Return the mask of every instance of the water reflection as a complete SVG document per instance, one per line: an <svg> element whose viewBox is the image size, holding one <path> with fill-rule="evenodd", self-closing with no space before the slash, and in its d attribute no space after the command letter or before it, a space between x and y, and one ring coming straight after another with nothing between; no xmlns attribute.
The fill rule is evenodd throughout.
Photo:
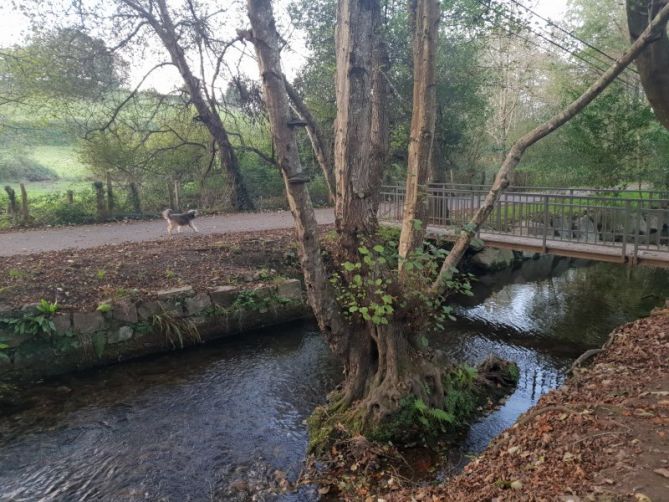
<svg viewBox="0 0 669 502"><path fill-rule="evenodd" d="M25 411L0 419L0 500L24 501L45 500L230 500L233 486L250 488L273 476L277 468L294 480L301 467L307 440L303 421L336 383L341 371L312 324L302 324L272 330L176 354L164 355L63 378L38 386L26 394L30 405ZM463 304L459 309L461 319L449 326L445 334L432 340L432 344L451 353L454 358L476 364L491 353L516 361L522 370L519 387L502 408L474 424L463 443L462 452L478 452L548 390L560 385L572 360L589 347L600 345L613 327L645 313L669 293L669 277L666 271L627 268L602 264L590 266L549 257L525 263L522 268L482 279L477 285L478 303ZM311 499L314 495L300 493L286 497L293 500Z"/></svg>

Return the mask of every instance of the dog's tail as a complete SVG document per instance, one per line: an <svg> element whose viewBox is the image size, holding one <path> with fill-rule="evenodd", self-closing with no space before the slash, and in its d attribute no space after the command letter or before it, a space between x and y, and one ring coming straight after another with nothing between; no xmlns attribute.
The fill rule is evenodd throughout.
<svg viewBox="0 0 669 502"><path fill-rule="evenodd" d="M161 214L164 219L169 221L169 217L173 212L173 210L171 209L165 209Z"/></svg>

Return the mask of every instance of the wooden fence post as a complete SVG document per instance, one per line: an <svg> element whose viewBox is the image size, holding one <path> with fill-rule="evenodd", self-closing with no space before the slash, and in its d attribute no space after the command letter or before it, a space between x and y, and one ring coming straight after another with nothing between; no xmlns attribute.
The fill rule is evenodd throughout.
<svg viewBox="0 0 669 502"><path fill-rule="evenodd" d="M21 214L22 224L26 225L30 224L30 220L31 220L29 212L29 205L27 192L23 183L20 183L21 197Z"/></svg>
<svg viewBox="0 0 669 502"><path fill-rule="evenodd" d="M114 208L114 199L112 183L111 176L109 172L107 172L106 177L107 201L107 208L108 216L112 216Z"/></svg>
<svg viewBox="0 0 669 502"><path fill-rule="evenodd" d="M94 181L93 186L96 197L96 216L98 221L104 221L107 217L107 208L105 200L104 187L103 182L99 181Z"/></svg>
<svg viewBox="0 0 669 502"><path fill-rule="evenodd" d="M8 206L7 210L11 220L15 225L17 218L18 214L18 210L16 198L16 194L14 190L11 186L7 185L4 188L8 195Z"/></svg>

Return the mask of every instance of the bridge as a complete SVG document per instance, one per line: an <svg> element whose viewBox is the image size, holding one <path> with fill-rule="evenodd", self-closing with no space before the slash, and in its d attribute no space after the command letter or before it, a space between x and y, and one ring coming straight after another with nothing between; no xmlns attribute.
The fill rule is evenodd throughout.
<svg viewBox="0 0 669 502"><path fill-rule="evenodd" d="M489 246L608 262L669 267L669 192L645 191L640 192L613 190L531 187L510 187L501 196L488 219L479 232L479 238ZM490 187L479 185L451 184L430 184L428 188L428 235L455 240L459 231L482 205ZM387 223L398 224L402 219L405 196L404 186L383 186L378 218Z"/></svg>

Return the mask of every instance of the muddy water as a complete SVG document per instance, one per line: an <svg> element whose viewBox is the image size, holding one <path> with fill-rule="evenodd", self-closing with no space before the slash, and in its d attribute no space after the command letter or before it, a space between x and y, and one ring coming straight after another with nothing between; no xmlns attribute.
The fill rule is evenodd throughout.
<svg viewBox="0 0 669 502"><path fill-rule="evenodd" d="M339 370L312 324L304 323L271 330L177 354L164 355L76 375L39 385L26 392L26 409L0 419L0 500L32 501L41 500L226 500L243 497L244 491L270 487L285 476L294 480L301 469L307 439L303 421L339 378ZM466 452L477 452L544 393L560 384L571 361L586 349L601 344L612 327L645 313L669 294L669 274L665 271L623 268L602 264L586 267L568 261L548 258L527 262L521 269L484 279L476 285L477 299L458 308L462 319L431 343L472 364L492 353L519 362L522 377L518 388L501 409L475 423L461 446L461 456L455 455L454 469L465 463ZM287 500L313 500L314 493L308 490L281 498Z"/></svg>

